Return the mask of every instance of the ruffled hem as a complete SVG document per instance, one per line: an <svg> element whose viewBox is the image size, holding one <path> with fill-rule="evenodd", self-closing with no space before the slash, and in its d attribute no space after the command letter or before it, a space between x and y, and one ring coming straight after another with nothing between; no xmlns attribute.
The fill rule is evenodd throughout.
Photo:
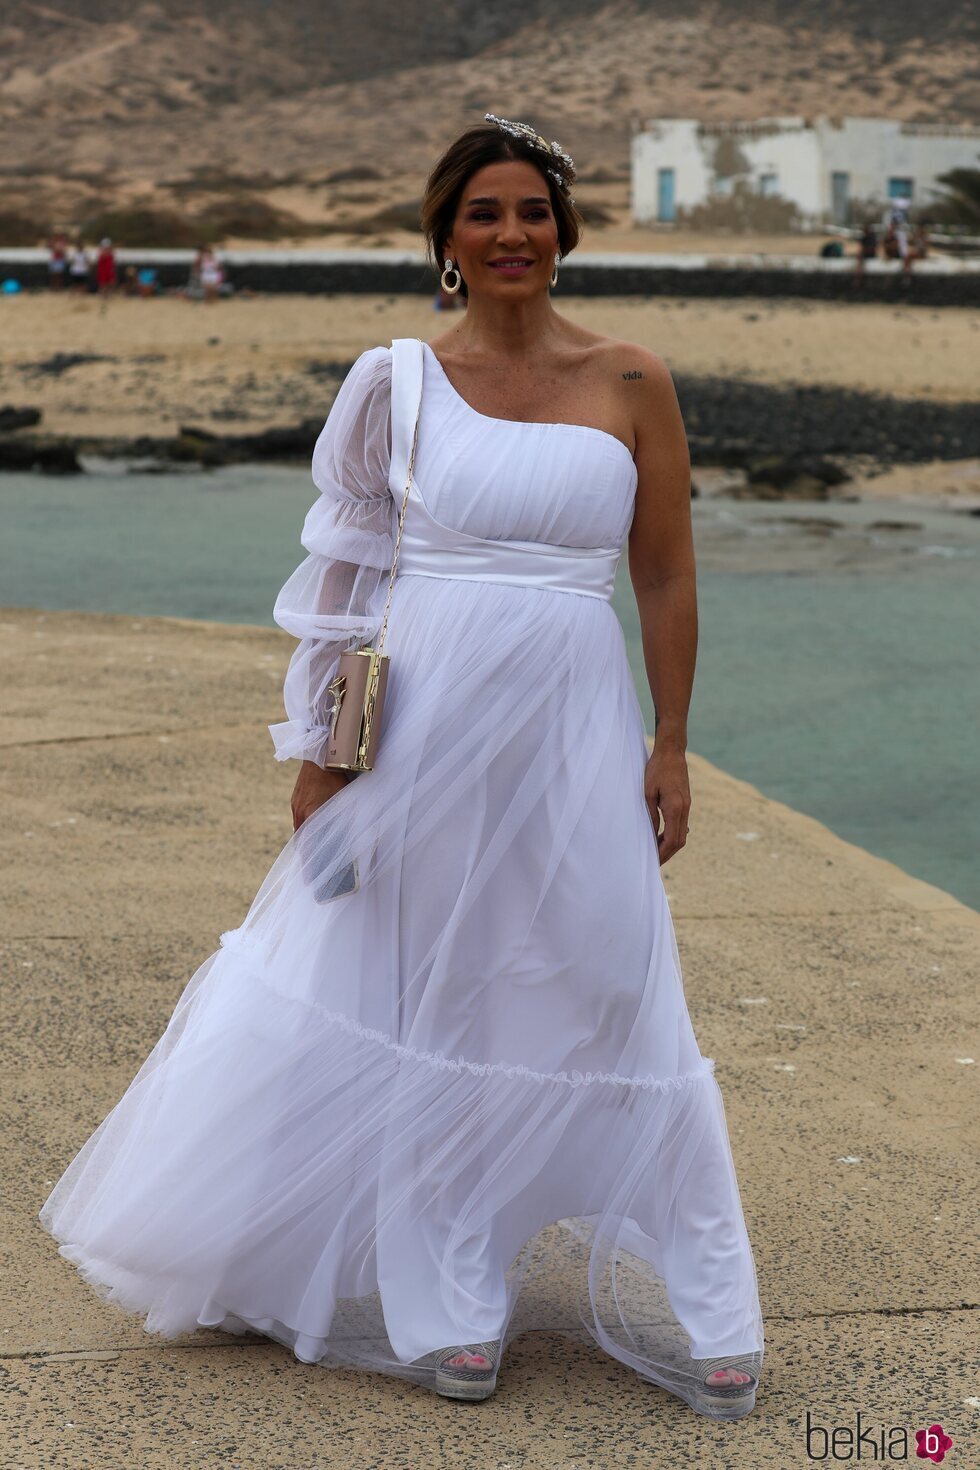
<svg viewBox="0 0 980 1470"><path fill-rule="evenodd" d="M364 1370L435 1388L435 1374L431 1354L409 1361L398 1360L390 1344L380 1294L338 1301L329 1337L312 1334L277 1316L228 1308L204 1283L147 1278L91 1256L82 1248L61 1238L41 1213L40 1217L59 1244L59 1254L70 1263L102 1302L130 1318L141 1318L144 1332L168 1342L207 1329L239 1338L251 1334L280 1344L305 1366ZM700 1377L691 1364L710 1355L695 1353L681 1331L670 1326L670 1311L661 1307L660 1321L647 1324L626 1336L621 1346L591 1323L587 1305L580 1305L579 1319L565 1311L543 1315L539 1301L555 1271L572 1270L581 1282L588 1277L591 1230L576 1220L556 1222L528 1241L508 1274L508 1298L513 1310L501 1332L499 1359L505 1361L509 1345L526 1331L549 1331L585 1344L596 1343L651 1382L679 1398L706 1417L726 1420L731 1414L706 1407L699 1399ZM196 1317L182 1326L174 1323L173 1312L181 1300ZM741 1352L761 1352L763 1361L765 1348L760 1334L755 1347L735 1346L723 1356L732 1358ZM651 1371L648 1355L656 1342L657 1370ZM538 1300L529 1304L525 1298L536 1292Z"/></svg>
<svg viewBox="0 0 980 1470"><path fill-rule="evenodd" d="M703 1065L683 1074L667 1077L644 1076L628 1077L613 1073L572 1070L550 1073L533 1070L523 1065L504 1062L479 1063L460 1057L453 1058L439 1052L417 1049L398 1042L380 1030L366 1027L350 1017L330 1010L313 1001L305 1001L326 1023L360 1039L376 1043L400 1058L431 1067L483 1077L498 1075L552 1085L561 1085L575 1088L606 1085L629 1089L667 1091L688 1086L715 1072L715 1059L703 1058ZM292 999L277 986L271 970L264 964L260 948L245 937L239 929L220 934L221 947L243 954L257 968L265 982L286 1000Z"/></svg>
<svg viewBox="0 0 980 1470"><path fill-rule="evenodd" d="M713 1059L687 1074L659 1077L565 1071L541 1072L503 1060L487 1064L399 1043L382 1030L285 992L255 947L230 930L188 985L163 1036L120 1101L73 1160L40 1212L40 1219L103 1299L144 1317L148 1331L171 1337L204 1326L259 1331L289 1346L302 1361L356 1365L411 1377L424 1354L454 1342L485 1341L573 1321L612 1355L696 1406L690 1359L761 1347L755 1273L741 1218Z"/></svg>

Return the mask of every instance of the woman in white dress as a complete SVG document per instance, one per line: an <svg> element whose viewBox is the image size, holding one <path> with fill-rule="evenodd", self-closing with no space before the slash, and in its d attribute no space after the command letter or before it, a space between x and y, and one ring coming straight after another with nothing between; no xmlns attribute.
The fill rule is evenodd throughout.
<svg viewBox="0 0 980 1470"><path fill-rule="evenodd" d="M450 1398L488 1397L509 1340L530 1327L587 1331L607 1352L711 1418L737 1418L752 1411L763 1351L763 1322L719 1086L693 1035L660 868L685 844L690 798L684 749L697 639L687 443L668 369L651 351L584 330L554 310L548 288L579 235L571 159L528 128L490 115L447 149L428 180L422 223L445 287L468 295L468 311L431 345L407 338L363 352L341 386L313 453L316 498L302 530L307 556L278 595L275 620L299 639L285 679L286 720L271 727L277 759L301 761L292 801L294 832L263 881L246 917L190 979L164 1032L125 1093L63 1173L39 1217L97 1292L168 1338L204 1326L266 1334L309 1363L359 1365L417 1381ZM406 482L409 486L384 648L392 661L375 767L352 778L325 765L339 652L374 641L382 622ZM626 540L657 720L652 756L610 594Z"/></svg>

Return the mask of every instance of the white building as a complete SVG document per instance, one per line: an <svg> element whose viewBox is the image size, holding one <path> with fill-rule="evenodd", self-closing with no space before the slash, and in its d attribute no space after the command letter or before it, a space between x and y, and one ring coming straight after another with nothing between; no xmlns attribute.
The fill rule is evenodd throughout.
<svg viewBox="0 0 980 1470"><path fill-rule="evenodd" d="M909 198L913 211L927 206L943 191L936 178L954 167L980 167L980 126L911 123L870 118L776 117L747 122L706 123L693 119L650 119L632 137L631 197L633 220L639 224L682 222L687 211L702 205L723 205L724 200L739 194L744 218L746 197L777 197L796 206L801 227L831 223L856 224L865 212L880 218L890 199Z"/></svg>

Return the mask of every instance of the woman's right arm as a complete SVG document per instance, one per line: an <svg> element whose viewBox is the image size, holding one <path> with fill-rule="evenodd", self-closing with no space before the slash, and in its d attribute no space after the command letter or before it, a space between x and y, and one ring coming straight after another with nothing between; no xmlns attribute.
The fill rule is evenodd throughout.
<svg viewBox="0 0 980 1470"><path fill-rule="evenodd" d="M334 700L328 688L338 669L340 653L369 644L379 631L394 548L394 504L389 486L391 349L378 347L361 354L342 383L313 451L312 474L320 493L306 517L300 541L309 554L280 590L273 612L275 622L300 640L290 659L282 691L288 719L269 727L277 760L298 759L301 765L292 799L294 828L347 782L344 773L324 767Z"/></svg>

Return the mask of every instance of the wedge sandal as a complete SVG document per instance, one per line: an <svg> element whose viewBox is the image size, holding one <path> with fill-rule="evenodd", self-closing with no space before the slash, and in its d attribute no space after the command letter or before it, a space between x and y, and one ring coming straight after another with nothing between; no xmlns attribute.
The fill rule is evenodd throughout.
<svg viewBox="0 0 980 1470"><path fill-rule="evenodd" d="M761 1365L762 1352L757 1351L744 1354L693 1360L693 1366L699 1382L695 1392L695 1403L698 1410L712 1417L730 1419L741 1417L751 1412L754 1406ZM742 1373L747 1380L739 1383L725 1382L724 1375L725 1371Z"/></svg>
<svg viewBox="0 0 980 1470"><path fill-rule="evenodd" d="M444 1348L427 1355L421 1362L435 1368L435 1392L444 1397L462 1400L480 1400L490 1397L495 1390L501 1343L497 1341Z"/></svg>

